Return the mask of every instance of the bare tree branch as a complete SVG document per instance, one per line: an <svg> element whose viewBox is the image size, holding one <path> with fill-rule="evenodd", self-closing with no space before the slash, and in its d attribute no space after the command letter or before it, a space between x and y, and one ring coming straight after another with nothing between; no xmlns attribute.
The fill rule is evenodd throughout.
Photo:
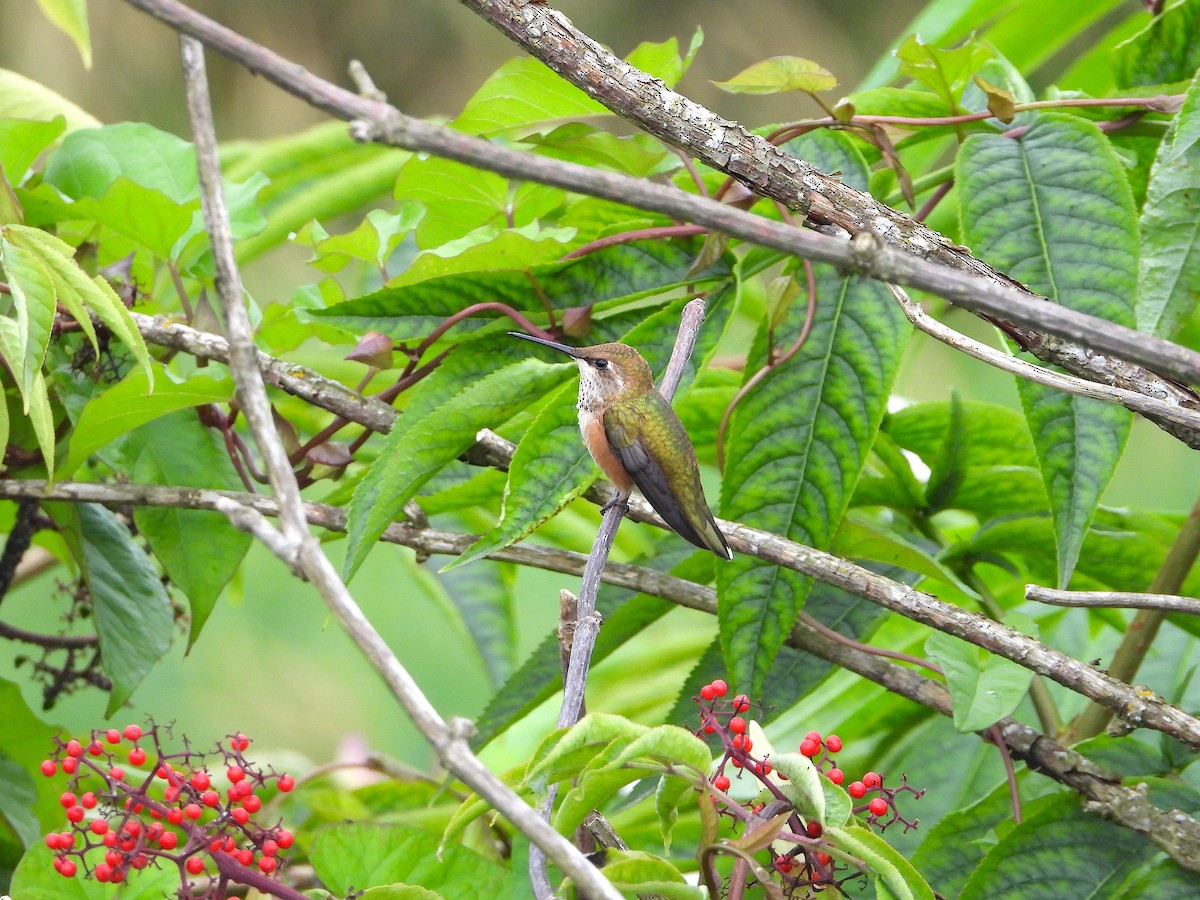
<svg viewBox="0 0 1200 900"><path fill-rule="evenodd" d="M1070 591L1053 589L1031 584L1026 586L1025 599L1063 607L1152 609L1196 615L1200 615L1200 599L1171 595L1148 593L1113 591Z"/></svg>
<svg viewBox="0 0 1200 900"><path fill-rule="evenodd" d="M817 172L737 125L716 116L616 58L574 30L562 15L539 4L510 4L505 0L470 0L469 5L499 19L508 17L505 28L527 40L536 30L550 42L553 35L567 35L576 46L586 46L601 79L642 86L649 94L630 94L666 120L687 121L698 137L684 146L714 167L733 173L760 191L805 211L810 219L834 224L850 234L878 236L874 241L853 248L845 239L788 226L679 189L508 149L404 115L394 108L330 84L250 40L172 0L126 0L181 32L192 36L330 114L354 121L355 136L455 160L518 180L531 180L657 212L785 252L934 293L1004 324L1026 349L1087 379L1121 386L1173 406L1200 408L1200 396L1174 382L1200 383L1200 354L1167 341L1088 316L1029 293L919 224ZM1151 419L1190 446L1200 448L1200 434L1156 416ZM556 61L544 52L538 56L554 68ZM631 110L620 106L619 113L637 118Z"/></svg>
<svg viewBox="0 0 1200 900"><path fill-rule="evenodd" d="M300 493L287 455L275 427L244 302L222 189L201 43L185 36L181 38L185 77L198 161L204 214L216 265L216 283L230 338L230 367L237 386L238 398L266 464L277 498L284 542L269 536L268 546L289 564L297 566L314 586L438 755L447 769L482 796L563 869L587 894L617 900L621 895L596 867L483 765L467 746L469 723L446 724L365 616L308 530ZM262 522L247 523L256 534L266 532ZM228 512L227 502L218 502L217 510Z"/></svg>

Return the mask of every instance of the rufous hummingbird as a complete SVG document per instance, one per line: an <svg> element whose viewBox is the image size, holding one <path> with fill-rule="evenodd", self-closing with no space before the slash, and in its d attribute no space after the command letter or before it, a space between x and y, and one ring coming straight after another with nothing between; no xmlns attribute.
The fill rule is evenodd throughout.
<svg viewBox="0 0 1200 900"><path fill-rule="evenodd" d="M610 343L578 348L516 332L508 334L563 352L575 360L580 370L578 410L580 427L585 447L618 491L607 507L626 501L635 485L658 514L684 539L729 561L733 554L718 528L704 496L695 451L677 414L655 387L650 367L636 350L622 343Z"/></svg>

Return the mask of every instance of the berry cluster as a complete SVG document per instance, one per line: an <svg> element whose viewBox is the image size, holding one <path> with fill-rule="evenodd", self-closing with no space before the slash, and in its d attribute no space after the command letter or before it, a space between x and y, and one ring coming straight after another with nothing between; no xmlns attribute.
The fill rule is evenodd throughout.
<svg viewBox="0 0 1200 900"><path fill-rule="evenodd" d="M700 689L701 723L697 733L719 737L724 753L710 779L714 803L721 814L746 825L746 830L790 811L777 839L772 842L771 869L792 896L804 896L806 891L815 893L863 873L843 865L830 851L834 847L823 835L824 829L821 821L807 820L796 810L779 783L788 781L784 774L775 770L767 754L755 755L746 714L752 709L748 696L740 694L727 701L728 684L719 678ZM918 827L918 820L907 820L899 811L895 800L900 793L909 793L918 799L925 791L911 788L903 776L898 787L885 788L883 776L871 770L844 788L854 803L853 814L865 817L866 824L882 831L897 821L907 830ZM843 750L843 741L836 735L823 736L817 731L809 731L800 743L798 753L811 761L818 772L835 785L842 786L847 778L833 756ZM747 807L727 795L733 783L728 770L739 780L747 772L760 784L759 798Z"/></svg>
<svg viewBox="0 0 1200 900"><path fill-rule="evenodd" d="M55 753L41 764L42 775L53 777L61 770L70 780L60 799L70 830L49 833L44 841L55 854L54 868L65 877L74 877L81 868L99 882L121 884L135 871L151 866L177 866L181 879L180 896L224 900L229 884L240 884L284 898L302 896L275 880L282 861L280 853L293 845L294 836L279 824L261 825L254 818L262 810L264 789L290 792L296 783L290 775L258 770L244 755L251 741L242 734L230 736L227 746L217 746L218 765L210 769L203 754L188 749L175 753L163 752L158 725L146 731L134 723L122 730L94 731L87 741L58 739Z"/></svg>

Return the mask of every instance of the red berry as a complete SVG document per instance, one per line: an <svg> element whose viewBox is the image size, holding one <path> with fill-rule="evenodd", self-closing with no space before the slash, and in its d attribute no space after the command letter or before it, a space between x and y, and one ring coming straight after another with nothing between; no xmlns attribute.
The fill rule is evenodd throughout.
<svg viewBox="0 0 1200 900"><path fill-rule="evenodd" d="M98 756L104 751L99 741L94 740L87 746L86 751L89 755Z"/></svg>
<svg viewBox="0 0 1200 900"><path fill-rule="evenodd" d="M277 781L277 787L279 791L286 793L291 791L295 785L295 781L293 777L287 774L284 774L279 777Z"/></svg>
<svg viewBox="0 0 1200 900"><path fill-rule="evenodd" d="M108 831L109 825L106 819L93 819L89 825L89 827L92 833L98 836L102 836Z"/></svg>
<svg viewBox="0 0 1200 900"><path fill-rule="evenodd" d="M121 733L116 728L107 730L105 736L108 743L115 744L119 743L121 740Z"/></svg>
<svg viewBox="0 0 1200 900"><path fill-rule="evenodd" d="M96 880L101 882L105 882L109 881L112 875L112 867L107 863L99 863L93 871L93 875Z"/></svg>
<svg viewBox="0 0 1200 900"><path fill-rule="evenodd" d="M193 774L190 780L192 785L196 790L203 791L208 789L211 783L209 775L206 772L200 771Z"/></svg>
<svg viewBox="0 0 1200 900"><path fill-rule="evenodd" d="M216 807L220 801L220 795L215 791L210 790L204 792L201 797L201 800L204 805L210 807Z"/></svg>
<svg viewBox="0 0 1200 900"><path fill-rule="evenodd" d="M130 724L124 728L124 736L131 741L136 741L140 739L143 733L141 727L135 724Z"/></svg>
<svg viewBox="0 0 1200 900"><path fill-rule="evenodd" d="M59 833L55 832L51 832L46 835L45 840L46 845L49 849L54 850L60 849L59 844Z"/></svg>
<svg viewBox="0 0 1200 900"><path fill-rule="evenodd" d="M816 857L819 864L823 866L828 866L832 862L832 858L828 853L821 851L816 854Z"/></svg>
<svg viewBox="0 0 1200 900"><path fill-rule="evenodd" d="M710 685L703 686L700 690L700 695L703 701L711 701L715 698L716 694L710 683Z"/></svg>
<svg viewBox="0 0 1200 900"><path fill-rule="evenodd" d="M237 765L232 765L227 770L227 778L232 783L236 783L242 781L245 777L245 773L242 767Z"/></svg>
<svg viewBox="0 0 1200 900"><path fill-rule="evenodd" d="M869 789L877 788L881 786L882 780L881 776L873 771L869 771L864 775L862 780L864 785Z"/></svg>
<svg viewBox="0 0 1200 900"><path fill-rule="evenodd" d="M779 856L774 861L774 866L778 872L786 874L790 872L793 865L791 859L785 856Z"/></svg>
<svg viewBox="0 0 1200 900"><path fill-rule="evenodd" d="M123 830L123 835L135 837L141 832L141 823L137 820L132 820L126 824Z"/></svg>
<svg viewBox="0 0 1200 900"><path fill-rule="evenodd" d="M76 772L78 765L78 760L73 757L68 757L62 761L62 769L65 774L73 774Z"/></svg>
<svg viewBox="0 0 1200 900"><path fill-rule="evenodd" d="M105 856L105 862L109 865L115 868L121 864L123 860L123 857L121 853L115 850L110 850Z"/></svg>
<svg viewBox="0 0 1200 900"><path fill-rule="evenodd" d="M84 808L89 809L95 808L98 802L95 794L89 791L83 794L80 799L80 803Z"/></svg>
<svg viewBox="0 0 1200 900"><path fill-rule="evenodd" d="M205 864L203 858L198 856L192 856L187 859L185 866L187 872L193 875L198 875L204 870Z"/></svg>
<svg viewBox="0 0 1200 900"><path fill-rule="evenodd" d="M841 785L844 780L844 775L843 771L835 767L826 774L830 781L837 785Z"/></svg>
<svg viewBox="0 0 1200 900"><path fill-rule="evenodd" d="M161 848L168 851L173 849L177 846L178 836L175 832L164 832L158 840L158 843Z"/></svg>
<svg viewBox="0 0 1200 900"><path fill-rule="evenodd" d="M230 814L231 818L239 825L244 825L250 819L250 812L246 809L242 807L231 809Z"/></svg>
<svg viewBox="0 0 1200 900"><path fill-rule="evenodd" d="M746 732L747 728L747 723L743 718L735 716L736 717L731 718L728 724L729 730L735 734L742 734Z"/></svg>
<svg viewBox="0 0 1200 900"><path fill-rule="evenodd" d="M728 690L727 682L721 679L716 679L710 684L716 696L720 697L725 695Z"/></svg>
<svg viewBox="0 0 1200 900"><path fill-rule="evenodd" d="M748 697L744 694L736 695L732 701L734 712L747 712L750 708L750 702Z"/></svg>
<svg viewBox="0 0 1200 900"><path fill-rule="evenodd" d="M804 756L810 758L815 757L820 751L820 745L810 739L806 739L799 745L799 752Z"/></svg>
<svg viewBox="0 0 1200 900"><path fill-rule="evenodd" d="M850 796L855 799L861 799L865 794L867 790L865 784L861 781L855 781L849 786L847 790Z"/></svg>
<svg viewBox="0 0 1200 900"><path fill-rule="evenodd" d="M244 751L248 748L250 741L244 734L239 733L231 739L231 746L233 750L240 752Z"/></svg>
<svg viewBox="0 0 1200 900"><path fill-rule="evenodd" d="M266 839L262 845L262 853L266 856L273 856L277 854L279 847L278 842L272 839Z"/></svg>
<svg viewBox="0 0 1200 900"><path fill-rule="evenodd" d="M124 878L124 872L120 869L113 869L110 880L113 883L117 883L121 882Z"/></svg>
<svg viewBox="0 0 1200 900"><path fill-rule="evenodd" d="M253 851L249 849L243 849L235 854L236 857L241 864L248 867L253 861L254 857Z"/></svg>
<svg viewBox="0 0 1200 900"><path fill-rule="evenodd" d="M85 815L85 812L83 808L79 806L73 806L67 809L66 816L69 821L73 823L78 823L82 821Z"/></svg>
<svg viewBox="0 0 1200 900"><path fill-rule="evenodd" d="M713 778L713 784L715 788L723 792L728 791L731 785L731 781L727 775L719 774Z"/></svg>
<svg viewBox="0 0 1200 900"><path fill-rule="evenodd" d="M806 825L806 831L809 836L813 838L819 838L823 832L823 828L820 822L814 820L808 822Z"/></svg>
<svg viewBox="0 0 1200 900"><path fill-rule="evenodd" d="M257 864L261 871L267 874L271 874L275 869L277 865L277 860L270 856L264 856L259 859Z"/></svg>
<svg viewBox="0 0 1200 900"><path fill-rule="evenodd" d="M125 777L125 772L123 768L118 766L113 766L109 772L109 777L114 781L123 781Z"/></svg>
<svg viewBox="0 0 1200 900"><path fill-rule="evenodd" d="M103 845L107 847L113 847L117 845L119 838L117 832L109 830L103 837L102 840Z"/></svg>
<svg viewBox="0 0 1200 900"><path fill-rule="evenodd" d="M835 735L829 735L825 740L825 745L828 751L835 754L841 751L843 744L839 736Z"/></svg>
<svg viewBox="0 0 1200 900"><path fill-rule="evenodd" d="M261 798L256 795L251 795L242 800L242 806L251 813L257 812L261 807L262 802Z"/></svg>
<svg viewBox="0 0 1200 900"><path fill-rule="evenodd" d="M132 868L136 870L144 869L149 863L149 859L145 854L139 853L134 858L131 863Z"/></svg>
<svg viewBox="0 0 1200 900"><path fill-rule="evenodd" d="M178 825L183 821L184 813L182 809L178 807L172 807L167 811L166 818L172 824Z"/></svg>
<svg viewBox="0 0 1200 900"><path fill-rule="evenodd" d="M77 800L76 796L73 792L67 791L60 795L60 803L65 809L75 805Z"/></svg>
<svg viewBox="0 0 1200 900"><path fill-rule="evenodd" d="M871 814L878 817L884 815L888 809L888 803L882 798L878 797L869 802L869 810Z"/></svg>
<svg viewBox="0 0 1200 900"><path fill-rule="evenodd" d="M276 839L280 847L286 849L291 847L295 838L292 833L285 829L281 829L278 833Z"/></svg>
<svg viewBox="0 0 1200 900"><path fill-rule="evenodd" d="M808 740L813 741L819 745L822 743L822 737L820 733L816 731L810 731L805 736L804 740Z"/></svg>
<svg viewBox="0 0 1200 900"><path fill-rule="evenodd" d="M702 731L707 734L711 734L716 733L717 727L714 723L710 723L703 726Z"/></svg>
<svg viewBox="0 0 1200 900"><path fill-rule="evenodd" d="M221 851L224 844L224 839L219 836L210 841L209 850L212 853L216 853Z"/></svg>
<svg viewBox="0 0 1200 900"><path fill-rule="evenodd" d="M184 814L187 818L195 820L200 818L202 814L202 809L199 804L191 803L184 808Z"/></svg>
<svg viewBox="0 0 1200 900"><path fill-rule="evenodd" d="M55 761L47 759L41 763L41 771L44 776L50 777L56 774L58 767Z"/></svg>
<svg viewBox="0 0 1200 900"><path fill-rule="evenodd" d="M733 737L731 743L734 749L744 749L744 745L748 739L747 739L745 735L738 734Z"/></svg>
<svg viewBox="0 0 1200 900"><path fill-rule="evenodd" d="M729 761L731 766L737 769L741 769L743 766L741 761L735 757L731 757Z"/></svg>
<svg viewBox="0 0 1200 900"><path fill-rule="evenodd" d="M147 754L145 750L139 747L132 748L128 755L128 760L131 765L140 766L145 762Z"/></svg>
<svg viewBox="0 0 1200 900"><path fill-rule="evenodd" d="M79 758L83 753L83 748L80 742L77 740L71 739L66 746L66 751L69 756Z"/></svg>
<svg viewBox="0 0 1200 900"><path fill-rule="evenodd" d="M771 774L773 767L769 761L765 760L757 766L756 771L763 776Z"/></svg>
<svg viewBox="0 0 1200 900"><path fill-rule="evenodd" d="M254 786L252 782L248 780L243 780L232 786L231 793L233 796L239 799L248 797L254 793Z"/></svg>
<svg viewBox="0 0 1200 900"><path fill-rule="evenodd" d="M57 867L59 872L65 877L69 878L74 876L77 872L77 864L73 861L68 859L62 861L60 865Z"/></svg>

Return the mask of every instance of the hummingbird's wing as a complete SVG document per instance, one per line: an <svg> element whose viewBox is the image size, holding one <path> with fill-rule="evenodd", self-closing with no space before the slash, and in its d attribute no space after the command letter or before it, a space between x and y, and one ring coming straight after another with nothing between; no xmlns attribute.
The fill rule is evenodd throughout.
<svg viewBox="0 0 1200 900"><path fill-rule="evenodd" d="M685 539L726 559L732 559L732 553L715 523L703 495L693 448L682 424L668 402L656 392L637 401L612 404L604 414L604 426L611 450L625 468L644 497L669 526ZM676 487L693 509L685 509L672 485L669 471L677 481ZM649 411L639 408L639 404L650 403L656 408Z"/></svg>

